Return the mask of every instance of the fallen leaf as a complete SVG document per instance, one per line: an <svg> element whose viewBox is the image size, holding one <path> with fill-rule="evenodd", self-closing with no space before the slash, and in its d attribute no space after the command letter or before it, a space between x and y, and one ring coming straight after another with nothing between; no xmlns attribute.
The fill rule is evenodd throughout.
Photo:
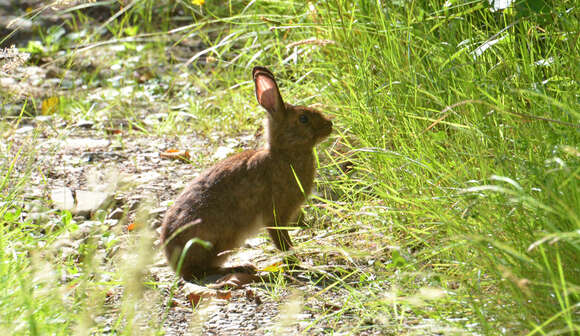
<svg viewBox="0 0 580 336"><path fill-rule="evenodd" d="M246 290L245 294L247 299L253 300L255 296L255 292L250 289Z"/></svg>
<svg viewBox="0 0 580 336"><path fill-rule="evenodd" d="M338 305L330 303L324 303L324 308L330 310L337 311L339 311L343 308L339 305Z"/></svg>
<svg viewBox="0 0 580 336"><path fill-rule="evenodd" d="M247 299L251 301L253 301L258 305L262 304L262 302L260 298L255 292L250 289L247 289L245 293Z"/></svg>
<svg viewBox="0 0 580 336"><path fill-rule="evenodd" d="M231 291L216 291L216 298L224 300L230 300L232 296L232 295Z"/></svg>
<svg viewBox="0 0 580 336"><path fill-rule="evenodd" d="M189 283L184 284L184 289L187 294L185 295L186 297L192 305L194 307L199 304L202 298L206 298L217 297L218 293L214 290L211 290L205 287ZM221 295L226 295L225 293Z"/></svg>
<svg viewBox="0 0 580 336"><path fill-rule="evenodd" d="M169 159L176 159L184 161L189 161L190 157L189 151L185 150L169 149L165 151L160 153L160 157L162 158Z"/></svg>
<svg viewBox="0 0 580 336"><path fill-rule="evenodd" d="M200 302L203 297L203 296L197 293L189 293L187 296L187 298L194 308L195 307L200 303Z"/></svg>
<svg viewBox="0 0 580 336"><path fill-rule="evenodd" d="M107 134L111 134L115 135L120 134L123 132L119 129L109 128L106 128L105 131Z"/></svg>
<svg viewBox="0 0 580 336"><path fill-rule="evenodd" d="M136 227L135 222L130 223L127 227L128 231L133 231Z"/></svg>
<svg viewBox="0 0 580 336"><path fill-rule="evenodd" d="M55 112L59 102L59 97L50 97L48 98L43 100L41 106L41 112L43 115L47 115L52 114Z"/></svg>
<svg viewBox="0 0 580 336"><path fill-rule="evenodd" d="M281 262L277 262L273 264L267 266L262 269L259 269L259 271L268 272L282 272L283 270L283 266L282 268L283 263Z"/></svg>

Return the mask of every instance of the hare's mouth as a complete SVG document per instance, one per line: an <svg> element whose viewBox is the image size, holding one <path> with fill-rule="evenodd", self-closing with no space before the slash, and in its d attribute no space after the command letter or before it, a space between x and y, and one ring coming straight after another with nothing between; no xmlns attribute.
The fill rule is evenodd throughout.
<svg viewBox="0 0 580 336"><path fill-rule="evenodd" d="M330 121L329 120L327 124L325 124L325 131L327 131L327 136L331 134L332 133L333 123Z"/></svg>
<svg viewBox="0 0 580 336"><path fill-rule="evenodd" d="M327 137L331 134L332 130L332 124L330 121L329 123L320 128L320 133L319 131L320 137L318 138L323 139Z"/></svg>

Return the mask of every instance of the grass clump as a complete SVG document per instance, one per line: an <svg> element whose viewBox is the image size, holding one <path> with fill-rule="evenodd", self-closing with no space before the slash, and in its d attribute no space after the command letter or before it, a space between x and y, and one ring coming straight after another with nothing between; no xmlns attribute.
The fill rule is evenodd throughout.
<svg viewBox="0 0 580 336"><path fill-rule="evenodd" d="M555 17L565 12L570 4L552 4L547 13L525 12L518 8L493 13L483 1L474 6L458 3L447 5L428 2L414 6L384 5L351 6L336 1L322 18L340 18L341 24L327 20L337 44L331 58L343 60L344 64L328 63L331 82L337 83L334 99L348 107L341 115L366 150L356 155L357 164L366 176L363 183L372 183L372 199L400 209L382 214L402 230L395 238L421 260L413 266L439 274L439 286L450 290L458 280L464 288L456 291L470 301L482 328L490 333L495 329L491 316L504 325L534 333L548 330L577 331L578 287L579 274L577 237L578 221L578 164L577 147L579 134L577 90L572 89L576 79L562 74L573 74L579 48L569 34L568 19L539 23L548 15Z"/></svg>

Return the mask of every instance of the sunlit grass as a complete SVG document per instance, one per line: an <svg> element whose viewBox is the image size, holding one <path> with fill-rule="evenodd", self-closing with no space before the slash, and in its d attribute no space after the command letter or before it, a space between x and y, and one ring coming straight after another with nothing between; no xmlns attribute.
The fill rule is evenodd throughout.
<svg viewBox="0 0 580 336"><path fill-rule="evenodd" d="M530 318L549 319L551 324L557 321L552 314L575 309L569 303L578 300L578 291L565 289L561 282L577 287L579 275L577 238L571 238L570 233L578 228L578 218L573 210L578 206L577 180L578 157L562 154L560 148L574 147L578 140L578 129L576 92L570 89L570 82L560 81L561 73L569 69L571 60L561 55L573 55L574 44L559 39L560 31L542 35L548 47L520 48L521 44L536 38L535 34L521 35L537 27L524 20L514 28L504 30L513 43L498 43L477 57L469 49L449 51L468 40L475 44L471 50L494 39L493 35L512 23L515 18L508 15L498 18L483 7L468 14L460 8L450 9L462 18L454 26L460 33L441 28L436 21L456 21L448 16L420 20L421 8L411 15L406 8L388 7L389 19L382 19L378 9L353 8L339 3L332 10L346 20L354 16L366 21L366 34L360 34L354 24L350 27L342 25L336 30L337 50L344 57L331 56L338 59L350 59L337 72L335 63L328 64L337 83L336 98L350 107L344 119L365 146L374 147L357 154L358 167L370 178L376 198L402 211L380 213L402 230L394 239L407 244L421 260L413 266L436 271L440 287L457 280L463 285L453 291L480 312L479 321L490 333L494 328L487 315L492 313L506 325L514 323L514 311L524 331L536 327ZM551 245L545 239L539 253L530 247L547 234L558 236L559 243ZM558 328L575 329L573 316L562 314ZM552 57L559 58L558 65L544 66L537 62ZM500 188L505 181L512 181L511 189ZM554 182L556 171L562 171L558 182ZM554 79L563 85L556 88L552 87ZM562 298L571 296L576 298L566 303ZM564 29L556 24L550 29ZM332 21L334 15L323 15ZM486 26L483 31L475 23Z"/></svg>

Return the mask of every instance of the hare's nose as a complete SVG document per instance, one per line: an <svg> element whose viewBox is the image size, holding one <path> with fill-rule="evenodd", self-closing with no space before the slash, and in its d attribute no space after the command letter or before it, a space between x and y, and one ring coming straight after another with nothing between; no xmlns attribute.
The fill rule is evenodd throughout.
<svg viewBox="0 0 580 336"><path fill-rule="evenodd" d="M333 125L332 121L328 120L327 121L325 124L325 130L329 135L332 131Z"/></svg>

